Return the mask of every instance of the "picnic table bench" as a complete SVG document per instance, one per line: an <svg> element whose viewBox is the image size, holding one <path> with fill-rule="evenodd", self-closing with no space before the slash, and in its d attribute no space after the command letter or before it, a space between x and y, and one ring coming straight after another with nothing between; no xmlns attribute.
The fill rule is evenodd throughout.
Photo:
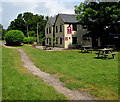
<svg viewBox="0 0 120 102"><path fill-rule="evenodd" d="M95 50L100 52L94 53L98 55L97 57L99 57L101 55L105 56L105 58L110 55L112 55L112 56L114 60L114 56L117 54L113 53L113 49L109 48L106 48L102 49L97 49Z"/></svg>

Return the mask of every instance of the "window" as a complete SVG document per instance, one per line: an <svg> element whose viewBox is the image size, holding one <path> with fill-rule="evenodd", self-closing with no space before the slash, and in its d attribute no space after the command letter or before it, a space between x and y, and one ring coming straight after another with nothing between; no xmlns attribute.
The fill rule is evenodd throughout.
<svg viewBox="0 0 120 102"><path fill-rule="evenodd" d="M58 37L56 37L56 44L58 44Z"/></svg>
<svg viewBox="0 0 120 102"><path fill-rule="evenodd" d="M72 44L77 44L77 37L72 37Z"/></svg>
<svg viewBox="0 0 120 102"><path fill-rule="evenodd" d="M71 27L67 27L67 34L72 34L72 28Z"/></svg>
<svg viewBox="0 0 120 102"><path fill-rule="evenodd" d="M48 35L48 29L47 27L46 32Z"/></svg>
<svg viewBox="0 0 120 102"><path fill-rule="evenodd" d="M48 37L47 39L47 45L48 43Z"/></svg>
<svg viewBox="0 0 120 102"><path fill-rule="evenodd" d="M49 45L51 45L51 38L49 38Z"/></svg>
<svg viewBox="0 0 120 102"><path fill-rule="evenodd" d="M62 25L60 25L60 32L62 32Z"/></svg>
<svg viewBox="0 0 120 102"><path fill-rule="evenodd" d="M62 44L62 38L60 38L60 44Z"/></svg>
<svg viewBox="0 0 120 102"><path fill-rule="evenodd" d="M75 31L77 31L77 24L73 24L72 27L74 28L71 28Z"/></svg>
<svg viewBox="0 0 120 102"><path fill-rule="evenodd" d="M56 25L56 34L58 31L58 27Z"/></svg>
<svg viewBox="0 0 120 102"><path fill-rule="evenodd" d="M51 27L49 27L49 33L51 33Z"/></svg>

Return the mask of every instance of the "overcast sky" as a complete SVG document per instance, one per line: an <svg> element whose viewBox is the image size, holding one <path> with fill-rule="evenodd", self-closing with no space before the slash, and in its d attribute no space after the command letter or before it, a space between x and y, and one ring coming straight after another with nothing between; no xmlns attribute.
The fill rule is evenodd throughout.
<svg viewBox="0 0 120 102"><path fill-rule="evenodd" d="M48 16L53 16L59 13L65 13L74 14L74 7L75 5L79 5L81 1L82 2L85 0L0 0L3 2L0 2L0 24L2 24L4 28L7 28L11 21L15 19L16 18L18 14L26 12L31 12L35 14L43 15Z"/></svg>

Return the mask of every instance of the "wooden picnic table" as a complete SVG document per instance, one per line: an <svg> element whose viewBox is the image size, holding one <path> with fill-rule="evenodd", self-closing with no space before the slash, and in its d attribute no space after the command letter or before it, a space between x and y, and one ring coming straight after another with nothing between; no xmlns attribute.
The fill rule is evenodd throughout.
<svg viewBox="0 0 120 102"><path fill-rule="evenodd" d="M93 50L91 46L82 46L81 48L81 52L88 53L90 50L91 52L91 54Z"/></svg>
<svg viewBox="0 0 120 102"><path fill-rule="evenodd" d="M95 53L95 54L99 55L96 57L99 57L101 55L105 56L105 59L108 55L112 55L113 59L116 54L112 52L115 51L111 48L105 48L103 49L96 49L94 50L99 52Z"/></svg>

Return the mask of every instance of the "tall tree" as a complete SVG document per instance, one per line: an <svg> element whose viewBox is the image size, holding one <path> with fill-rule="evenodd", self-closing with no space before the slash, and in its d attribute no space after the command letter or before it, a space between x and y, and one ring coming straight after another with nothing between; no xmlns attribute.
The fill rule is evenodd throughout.
<svg viewBox="0 0 120 102"><path fill-rule="evenodd" d="M45 37L45 32L44 32L46 21L47 21L43 15L34 14L36 15L32 14L34 13L28 12L24 12L26 13L20 14L18 15L17 18L12 21L11 22L9 28L8 26L8 30L12 29L16 30L17 29L22 31L23 33L24 31L25 36L29 36L27 35L31 36L29 35L30 33L28 32L34 31L35 32L34 35L35 37L37 33L37 23L38 25L38 31L41 38L41 39Z"/></svg>
<svg viewBox="0 0 120 102"><path fill-rule="evenodd" d="M15 21L11 21L10 26L9 25L7 30L21 30L25 35L26 33L26 29L25 22L22 17L22 14L19 14L16 19L13 20Z"/></svg>
<svg viewBox="0 0 120 102"><path fill-rule="evenodd" d="M81 5L75 6L75 13L77 14L77 18L80 22L84 28L88 29L88 31L90 31L93 35L103 37L102 39L107 37L110 32L113 33L117 33L119 32L120 34L120 22L119 24L120 18L120 2L87 2L83 3L79 4Z"/></svg>

